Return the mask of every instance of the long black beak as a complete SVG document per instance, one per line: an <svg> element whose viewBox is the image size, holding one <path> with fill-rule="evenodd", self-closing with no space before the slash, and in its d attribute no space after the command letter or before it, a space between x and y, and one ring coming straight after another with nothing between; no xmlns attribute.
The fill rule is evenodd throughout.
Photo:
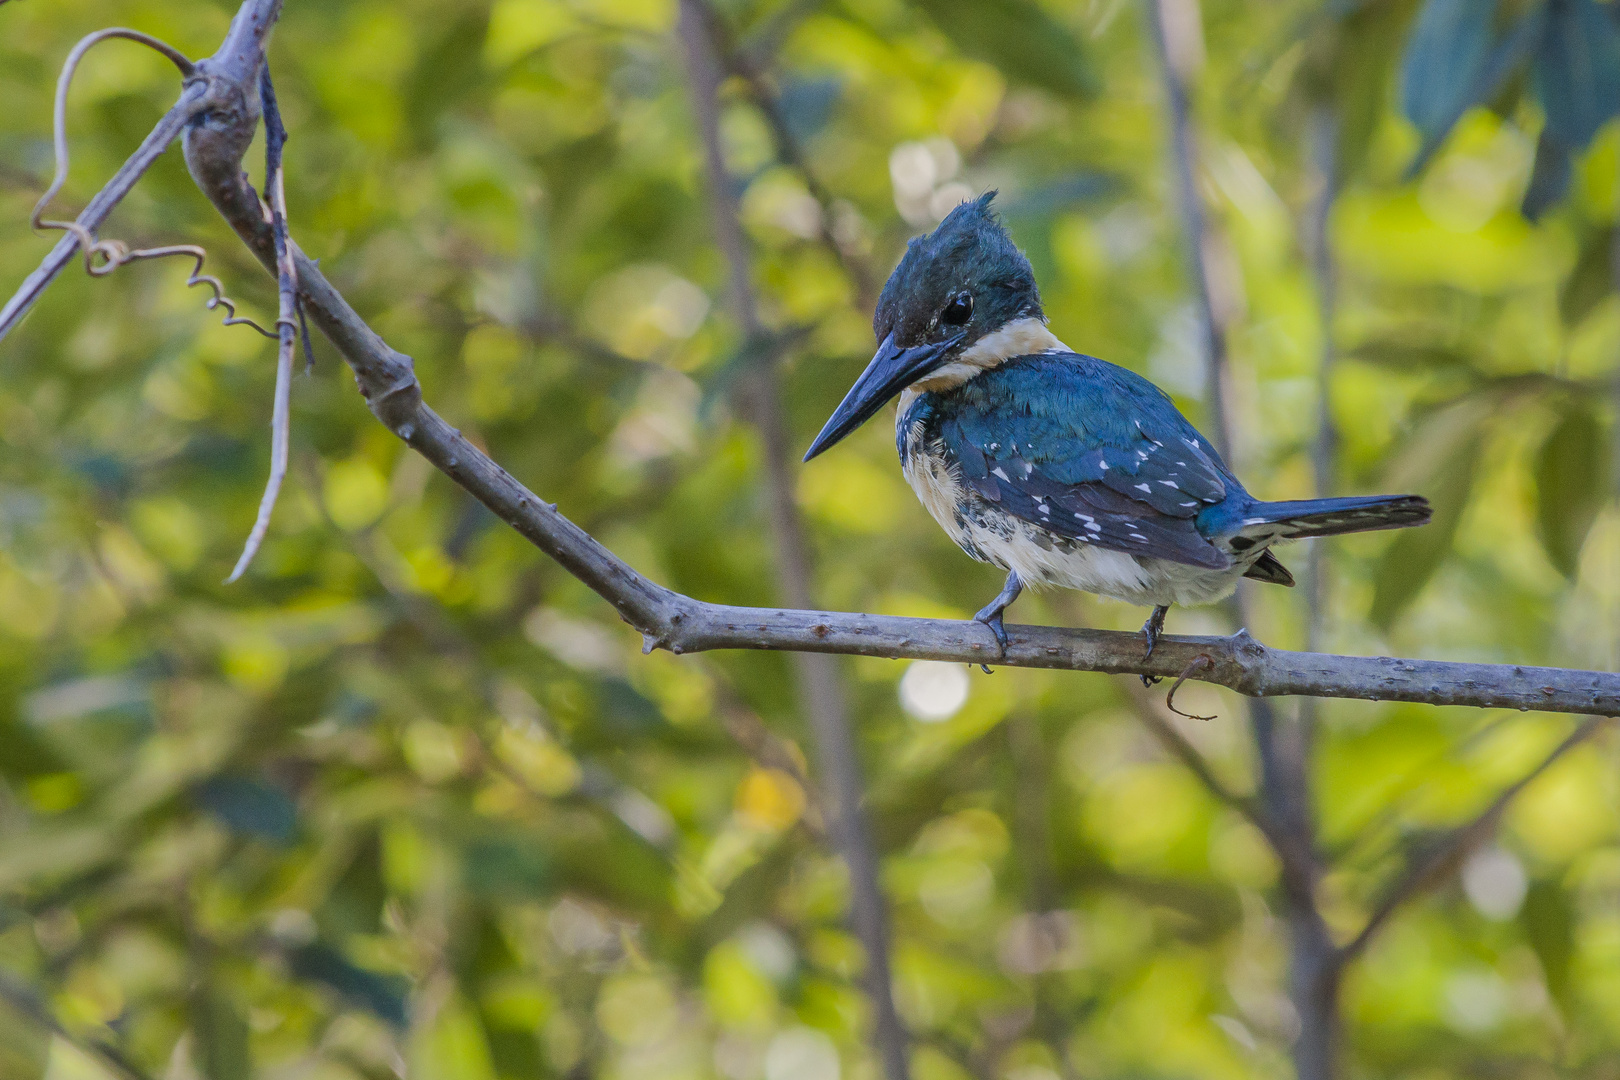
<svg viewBox="0 0 1620 1080"><path fill-rule="evenodd" d="M892 332L882 343L873 359L857 380L809 448L803 460L807 462L844 438L877 412L886 402L905 387L922 378L941 363L948 350L962 339L960 335L939 343L901 349L895 346Z"/></svg>

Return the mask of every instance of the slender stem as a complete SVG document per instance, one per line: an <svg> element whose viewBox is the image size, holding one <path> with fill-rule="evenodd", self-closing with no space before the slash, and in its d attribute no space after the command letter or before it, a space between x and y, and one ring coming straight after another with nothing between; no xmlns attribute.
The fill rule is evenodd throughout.
<svg viewBox="0 0 1620 1080"><path fill-rule="evenodd" d="M707 169L716 242L727 260L730 304L747 338L746 348L763 353L757 369L746 378L744 392L752 419L760 432L767 474L765 487L779 590L788 602L800 608L812 605L813 567L804 528L795 500L794 456L784 417L774 349L758 349L766 337L752 286L750 253L733 180L725 165L719 129L719 89L724 76L713 14L701 0L681 0L677 29L685 54ZM886 904L879 881L878 859L863 815L861 771L847 696L835 658L798 652L793 664L814 738L822 774L829 836L849 869L851 884L851 924L866 953L866 988L874 1009L872 1040L888 1080L909 1080L906 1036L893 1000Z"/></svg>
<svg viewBox="0 0 1620 1080"><path fill-rule="evenodd" d="M1169 123L1177 206L1181 217L1189 267L1204 346L1208 422L1214 444L1223 457L1231 461L1233 446L1227 405L1228 355L1224 313L1216 304L1211 274L1212 236L1207 224L1207 212L1196 183L1198 154L1191 113L1190 84L1201 48L1198 0L1147 0L1148 17L1161 68Z"/></svg>
<svg viewBox="0 0 1620 1080"><path fill-rule="evenodd" d="M287 136L279 112L267 63L260 71L260 92L266 131L266 180L278 279L278 355L273 398L271 468L254 525L237 562L225 583L233 583L242 577L263 543L287 472L290 443L290 400L296 337L298 329L297 276L288 233L283 156Z"/></svg>
<svg viewBox="0 0 1620 1080"><path fill-rule="evenodd" d="M1322 865L1317 854L1310 785L1311 731L1310 715L1279 717L1267 701L1250 703L1250 720L1260 772L1260 799L1266 836L1282 863L1281 891L1290 944L1290 994L1301 1028L1293 1049L1299 1080L1330 1080L1338 1074L1339 1014L1339 967L1332 937L1315 898ZM1178 205L1184 228L1190 274L1203 333L1208 418L1215 445L1228 460L1233 461L1235 425L1230 410L1227 310L1217 301L1212 254L1216 240L1197 183L1198 153L1191 111L1191 86L1202 51L1199 0L1147 0L1149 19L1163 77ZM1238 626L1249 622L1244 592L1240 587L1228 606Z"/></svg>
<svg viewBox="0 0 1620 1080"><path fill-rule="evenodd" d="M1329 233L1329 217L1338 193L1337 166L1338 119L1330 105L1316 105L1311 111L1307 133L1314 189L1306 216L1306 245L1316 286L1322 342L1317 373L1317 430L1312 444L1311 461L1316 496L1330 496L1336 485L1336 459L1338 438L1332 415L1332 380L1337 356L1333 333L1337 310L1337 279ZM1327 546L1319 543L1311 545L1306 587L1307 622L1306 645L1314 652L1321 648L1327 596Z"/></svg>
<svg viewBox="0 0 1620 1080"><path fill-rule="evenodd" d="M90 1055L98 1058L115 1074L129 1080L150 1080L150 1076L115 1046L95 1038L80 1041L67 1031L44 1002L30 989L16 981L10 975L0 972L0 1000L4 1000L13 1010L27 1017L57 1038L76 1046Z"/></svg>
<svg viewBox="0 0 1620 1080"><path fill-rule="evenodd" d="M179 100L164 116L135 152L75 219L75 225L92 236L151 166L155 163L198 113L208 95L208 87L200 81L188 82ZM72 261L80 246L79 236L71 232L61 238L39 267L27 277L0 311L0 341L16 326L55 279Z"/></svg>
<svg viewBox="0 0 1620 1080"><path fill-rule="evenodd" d="M1608 718L1591 718L1581 724L1533 769L1503 791L1479 814L1469 822L1454 829L1438 849L1411 867L1389 890L1375 908L1363 928L1340 952L1340 964L1359 956L1399 907L1422 892L1435 886L1457 868L1470 852L1492 834L1501 815L1516 796L1567 753L1586 741L1611 722Z"/></svg>

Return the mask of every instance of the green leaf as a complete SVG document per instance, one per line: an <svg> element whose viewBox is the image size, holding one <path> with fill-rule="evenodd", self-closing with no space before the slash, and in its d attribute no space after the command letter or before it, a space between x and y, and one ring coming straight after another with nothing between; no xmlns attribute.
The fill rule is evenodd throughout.
<svg viewBox="0 0 1620 1080"><path fill-rule="evenodd" d="M1560 291L1560 310L1565 327L1576 327L1613 289L1613 246L1615 242L1615 227L1590 230L1583 239L1576 265Z"/></svg>
<svg viewBox="0 0 1620 1080"><path fill-rule="evenodd" d="M1530 885L1519 916L1527 940L1537 955L1549 994L1568 1015L1571 1002L1571 964L1575 950L1575 932L1576 914L1570 899L1557 880L1539 880Z"/></svg>
<svg viewBox="0 0 1620 1080"><path fill-rule="evenodd" d="M918 4L957 48L967 55L997 67L1009 79L1028 83L1064 96L1088 98L1096 91L1096 83L1082 43L1065 27L1030 0L919 0Z"/></svg>
<svg viewBox="0 0 1620 1080"><path fill-rule="evenodd" d="M1546 115L1547 136L1572 151L1584 149L1607 120L1620 112L1620 26L1593 0L1551 0L1534 67L1534 85Z"/></svg>
<svg viewBox="0 0 1620 1080"><path fill-rule="evenodd" d="M413 1033L408 1054L410 1076L433 1077L437 1080L496 1080L496 1072L484 1031L475 1012L459 994L454 994L441 1007L436 1017Z"/></svg>
<svg viewBox="0 0 1620 1080"><path fill-rule="evenodd" d="M1365 160L1375 132L1386 111L1386 87L1406 29L1417 6L1413 0L1378 0L1358 6L1342 20L1330 63L1333 100L1339 117L1338 170L1341 182L1356 174Z"/></svg>
<svg viewBox="0 0 1620 1080"><path fill-rule="evenodd" d="M1521 205L1521 214L1530 221L1536 221L1549 209L1561 201L1568 190L1573 174L1573 162L1571 153L1567 145L1551 137L1544 129L1538 139L1532 174Z"/></svg>
<svg viewBox="0 0 1620 1080"><path fill-rule="evenodd" d="M194 1041L194 1056L199 1070L206 1080L248 1080L252 1073L248 1026L227 997L211 986L205 984L192 993L190 1004L190 1023Z"/></svg>
<svg viewBox="0 0 1620 1080"><path fill-rule="evenodd" d="M1577 574L1580 551L1592 524L1608 496L1611 454L1602 426L1585 402L1574 401L1542 446L1536 464L1538 534L1553 564L1568 578Z"/></svg>
<svg viewBox="0 0 1620 1080"><path fill-rule="evenodd" d="M1423 134L1423 144L1407 175L1420 172L1459 119L1470 107L1490 100L1536 44L1543 18L1539 8L1524 15L1499 40L1493 32L1497 0L1427 0L1409 39L1402 65L1402 110Z"/></svg>
<svg viewBox="0 0 1620 1080"><path fill-rule="evenodd" d="M1455 534L1471 490L1484 426L1498 400L1498 394L1476 394L1435 413L1405 448L1393 486L1412 490L1429 497L1434 513L1429 525L1402 531L1384 554L1374 574L1374 597L1368 618L1381 629L1388 630L1399 613L1416 598L1450 552Z"/></svg>

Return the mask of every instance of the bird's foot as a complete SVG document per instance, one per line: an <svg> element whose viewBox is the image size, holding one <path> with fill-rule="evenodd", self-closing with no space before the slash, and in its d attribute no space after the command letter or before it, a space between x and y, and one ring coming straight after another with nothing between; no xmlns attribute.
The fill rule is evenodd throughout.
<svg viewBox="0 0 1620 1080"><path fill-rule="evenodd" d="M1003 622L1003 608L992 604L975 615L973 620L983 624L989 629L995 638L998 646L997 659L1004 660L1009 641ZM991 673L988 666L981 663L980 667L987 674Z"/></svg>
<svg viewBox="0 0 1620 1080"><path fill-rule="evenodd" d="M1163 632L1165 617L1168 611L1168 605L1160 605L1155 607L1152 613L1144 624L1141 631L1146 641L1146 652L1145 657L1150 659ZM1161 681L1161 677L1145 675L1140 676L1144 687L1151 687Z"/></svg>
<svg viewBox="0 0 1620 1080"><path fill-rule="evenodd" d="M1003 612L1021 593L1024 585L1015 572L1009 572L1003 588L994 600L975 615L973 620L984 624L991 631L996 640L998 647L997 660L1005 659L1009 641L1003 622ZM987 674L992 673L987 664L981 663L980 668Z"/></svg>

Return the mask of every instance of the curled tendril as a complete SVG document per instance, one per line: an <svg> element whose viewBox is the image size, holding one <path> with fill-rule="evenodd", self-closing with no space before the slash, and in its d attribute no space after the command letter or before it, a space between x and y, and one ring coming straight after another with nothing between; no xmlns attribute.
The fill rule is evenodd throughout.
<svg viewBox="0 0 1620 1080"><path fill-rule="evenodd" d="M1193 720L1208 721L1216 719L1215 715L1205 716L1184 712L1175 707L1174 700L1176 693L1187 680L1202 670L1214 667L1214 661L1208 654L1198 654L1186 667L1171 687L1167 695L1165 704L1168 710L1178 716Z"/></svg>
<svg viewBox="0 0 1620 1080"><path fill-rule="evenodd" d="M167 43L142 32L125 28L109 28L90 34L78 42L65 61L57 85L53 122L55 169L53 181L34 208L31 219L32 228L65 231L75 237L83 253L87 273L95 277L104 277L130 262L186 255L195 261L186 286L208 285L213 294L206 305L209 311L222 307L226 310L225 326L245 325L270 338L278 338L278 334L245 317L238 316L219 279L202 273L206 250L197 245L174 245L137 250L118 240L99 240L87 229L75 222L43 219L43 213L66 183L70 162L66 129L66 108L69 89L83 56L96 44L114 38L130 40L154 49L174 63L185 79L195 76L195 64Z"/></svg>

